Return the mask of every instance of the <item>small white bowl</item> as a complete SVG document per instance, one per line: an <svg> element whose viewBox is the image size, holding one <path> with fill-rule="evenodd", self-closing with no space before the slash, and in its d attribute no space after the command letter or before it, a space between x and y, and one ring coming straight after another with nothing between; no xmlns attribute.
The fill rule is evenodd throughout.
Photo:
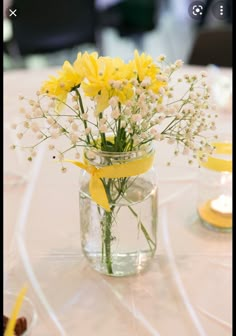
<svg viewBox="0 0 236 336"><path fill-rule="evenodd" d="M27 330L21 335L23 336L27 336L31 335L33 329L36 323L37 319L37 314L34 306L30 299L26 297L25 296L18 317L25 317L27 321ZM11 292L6 291L5 293L4 291L4 305L3 314L9 318L13 307L16 301L17 297L17 295Z"/></svg>

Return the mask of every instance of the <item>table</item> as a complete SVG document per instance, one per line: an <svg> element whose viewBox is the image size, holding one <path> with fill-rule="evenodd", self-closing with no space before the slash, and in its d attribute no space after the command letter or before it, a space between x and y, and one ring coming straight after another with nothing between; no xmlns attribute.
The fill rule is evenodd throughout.
<svg viewBox="0 0 236 336"><path fill-rule="evenodd" d="M5 288L15 291L19 290L26 280L29 286L28 295L34 303L39 317L33 335L38 336L66 335L127 336L134 335L141 336L158 335L169 336L175 335L188 336L229 336L232 332L232 233L221 233L210 231L201 225L196 213L197 187L197 168L187 166L181 158L174 167L167 168L163 164L168 153L164 145L158 148L157 166L159 178L159 214L157 251L151 267L148 271L135 277L119 278L112 278L100 275L91 270L81 254L78 209L78 168L71 166L68 174L62 174L47 152L42 149L33 165L22 169L31 171L30 182L15 188L5 188L4 193L4 248L5 272L4 276ZM4 125L10 123L16 116L19 103L17 98L20 93L31 98L47 75L53 73L55 69L43 69L45 70L11 71L4 74ZM231 111L229 107L220 113L219 128L226 133L231 133ZM4 171L8 169L14 160L7 147L3 156L5 156ZM192 67L184 67L183 71L196 73L204 68ZM13 233L17 226L20 231L22 239L14 239ZM223 69L222 73L229 79L232 74L232 69ZM8 133L4 128L4 138Z"/></svg>

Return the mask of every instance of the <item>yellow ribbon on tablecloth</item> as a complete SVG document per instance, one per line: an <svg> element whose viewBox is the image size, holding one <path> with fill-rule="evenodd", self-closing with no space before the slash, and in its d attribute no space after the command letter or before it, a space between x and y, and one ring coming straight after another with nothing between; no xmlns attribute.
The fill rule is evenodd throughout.
<svg viewBox="0 0 236 336"><path fill-rule="evenodd" d="M148 171L152 166L154 159L154 153L151 154L139 159L136 159L132 161L124 163L116 164L99 168L89 164L88 162L80 162L72 160L65 160L66 162L70 162L83 169L91 174L91 178L89 186L89 190L92 198L96 203L102 207L107 211L110 212L110 207L105 188L101 179L104 178L122 178L140 175Z"/></svg>
<svg viewBox="0 0 236 336"><path fill-rule="evenodd" d="M218 158L211 156L209 156L207 161L205 162L200 162L201 166L209 169L221 172L225 171L230 172L232 172L232 160L227 160ZM215 147L215 154L232 155L232 143L224 142L221 143L219 142L215 143L210 144ZM200 151L199 156L202 154Z"/></svg>

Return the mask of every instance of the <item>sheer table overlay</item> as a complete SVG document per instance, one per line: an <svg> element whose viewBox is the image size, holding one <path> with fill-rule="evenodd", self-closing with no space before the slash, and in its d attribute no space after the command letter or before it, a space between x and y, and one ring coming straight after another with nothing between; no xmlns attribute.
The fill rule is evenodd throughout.
<svg viewBox="0 0 236 336"><path fill-rule="evenodd" d="M124 278L112 278L98 274L89 268L81 253L80 244L78 178L78 168L73 166L68 167L68 174L62 174L57 164L52 159L49 152L42 147L34 162L26 168L28 178L25 183L19 183L9 188L4 186L4 284L6 289L18 291L26 281L29 286L28 294L37 308L39 318L33 336L67 335L74 336L80 335L155 336L170 336L174 335L189 336L229 336L232 332L232 233L221 233L208 230L199 221L196 210L198 168L186 165L186 158L179 159L168 168L165 164L168 159L168 148L160 143L157 148L156 167L159 179L159 203L158 242L156 256L149 270L137 276ZM6 139L8 126L17 116L20 104L18 94L31 98L46 77L56 69L43 70L13 71L4 73L4 139ZM219 108L218 133L231 134L231 114L230 95L227 104ZM4 173L8 171L13 159L6 140L4 146ZM232 69L221 69L218 75L231 80ZM185 66L183 71L196 73L206 68Z"/></svg>

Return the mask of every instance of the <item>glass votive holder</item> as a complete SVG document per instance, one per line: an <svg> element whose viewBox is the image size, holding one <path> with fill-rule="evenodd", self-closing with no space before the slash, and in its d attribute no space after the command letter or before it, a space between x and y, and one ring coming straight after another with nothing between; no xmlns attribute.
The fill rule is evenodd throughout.
<svg viewBox="0 0 236 336"><path fill-rule="evenodd" d="M21 332L21 336L28 336L33 335L33 330L37 321L37 314L34 306L30 299L28 297L24 297L22 305L20 309L20 310L18 318L22 318L26 319L26 324L27 329L22 333ZM5 291L4 293L3 302L4 304L3 315L9 319L14 305L17 299L17 295L11 292Z"/></svg>
<svg viewBox="0 0 236 336"><path fill-rule="evenodd" d="M201 167L199 177L198 206L197 205L198 214L202 223L209 228L217 231L226 232L232 232L232 143L226 142L213 143L215 147L215 151L213 155L209 157L207 161L200 163Z"/></svg>

